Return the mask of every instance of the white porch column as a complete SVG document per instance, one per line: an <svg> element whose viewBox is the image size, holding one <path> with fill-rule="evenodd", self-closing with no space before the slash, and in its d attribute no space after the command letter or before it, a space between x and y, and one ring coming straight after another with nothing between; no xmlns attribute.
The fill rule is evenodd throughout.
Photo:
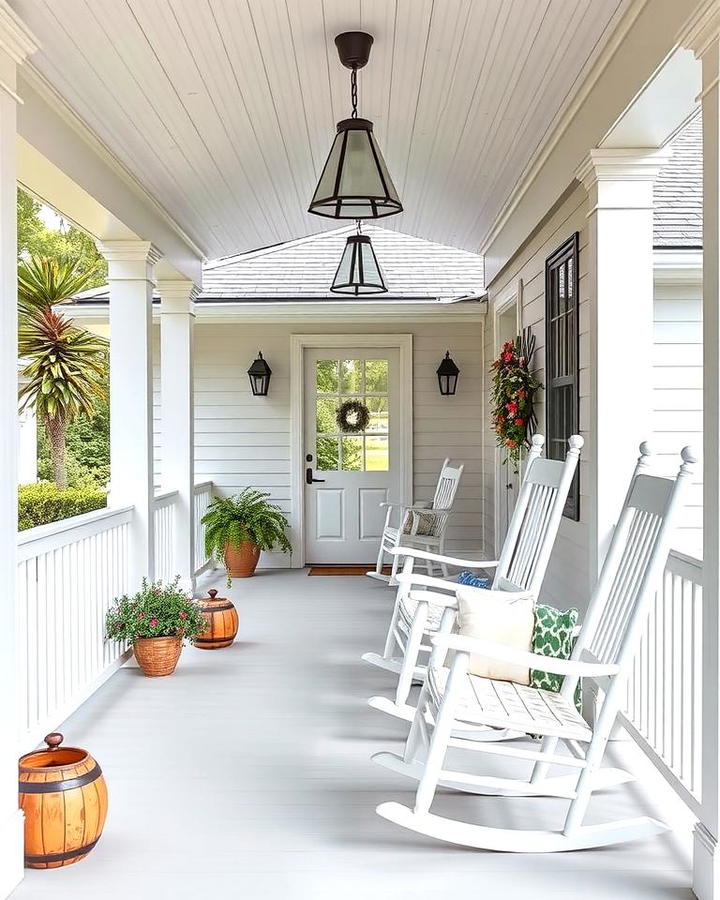
<svg viewBox="0 0 720 900"><path fill-rule="evenodd" d="M703 340L704 347L703 406L703 505L703 622L701 815L695 829L693 889L699 900L718 900L720 896L720 854L718 847L720 828L720 675L718 664L718 648L720 641L720 621L718 615L718 600L720 593L720 420L718 400L720 396L720 323L719 300L720 277L719 236L720 202L720 86L720 13L717 9L701 21L688 42L702 62L703 174Z"/></svg>
<svg viewBox="0 0 720 900"><path fill-rule="evenodd" d="M150 242L124 240L102 243L99 248L108 262L110 302L110 419L111 469L109 502L113 506L134 505L131 557L130 588L135 590L143 576L154 579L154 538L153 415L152 302L154 283L154 266L161 254Z"/></svg>
<svg viewBox="0 0 720 900"><path fill-rule="evenodd" d="M585 266L588 278L589 318L586 330L589 334L589 383L580 395L588 398L588 415L581 418L587 431L588 458L581 471L592 505L589 512L590 584L594 585L609 543L610 536L622 503L639 445L649 435L651 402L651 360L653 341L653 182L668 153L651 149L593 149L575 175L588 191L588 246Z"/></svg>
<svg viewBox="0 0 720 900"><path fill-rule="evenodd" d="M18 451L16 426L18 413L17 290L16 175L16 75L18 66L37 48L31 35L4 0L0 4L0 425L0 580L2 584L1 604L3 627L0 631L0 684L4 685L0 698L0 719L4 736L0 744L0 898L7 897L23 878L23 817L17 802L17 758L19 749L17 739L19 723L18 698L19 673L17 657L16 612L16 581Z"/></svg>
<svg viewBox="0 0 720 900"><path fill-rule="evenodd" d="M163 444L162 473L163 490L179 490L179 500L175 507L174 530L174 574L179 574L186 589L194 589L195 553L194 494L194 438L193 361L194 301L198 289L193 282L185 279L160 279L157 284L161 298L161 391Z"/></svg>
<svg viewBox="0 0 720 900"><path fill-rule="evenodd" d="M18 484L29 484L37 481L37 417L33 407L28 406L18 417ZM21 374L23 367L22 361L18 366L19 372L18 378L20 387L29 380Z"/></svg>

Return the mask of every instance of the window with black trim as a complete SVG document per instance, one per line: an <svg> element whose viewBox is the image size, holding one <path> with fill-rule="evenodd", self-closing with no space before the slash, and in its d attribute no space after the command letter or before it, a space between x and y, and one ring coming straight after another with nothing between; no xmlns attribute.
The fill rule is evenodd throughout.
<svg viewBox="0 0 720 900"><path fill-rule="evenodd" d="M546 363L545 367L546 403L547 457L563 460L568 450L568 437L579 432L579 233L576 232L547 259L545 268L546 322ZM575 520L580 518L579 470L575 477L564 508L564 515Z"/></svg>

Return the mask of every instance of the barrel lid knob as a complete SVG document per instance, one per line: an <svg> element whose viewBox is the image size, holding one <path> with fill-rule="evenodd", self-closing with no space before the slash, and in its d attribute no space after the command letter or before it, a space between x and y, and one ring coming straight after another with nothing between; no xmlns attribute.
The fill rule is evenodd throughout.
<svg viewBox="0 0 720 900"><path fill-rule="evenodd" d="M215 589L210 589L208 592L209 595L211 600L215 599L218 593L219 592Z"/></svg>
<svg viewBox="0 0 720 900"><path fill-rule="evenodd" d="M64 738L63 734L58 732L54 732L45 736L44 741L47 745L49 750L53 751L57 750L61 743L63 742Z"/></svg>

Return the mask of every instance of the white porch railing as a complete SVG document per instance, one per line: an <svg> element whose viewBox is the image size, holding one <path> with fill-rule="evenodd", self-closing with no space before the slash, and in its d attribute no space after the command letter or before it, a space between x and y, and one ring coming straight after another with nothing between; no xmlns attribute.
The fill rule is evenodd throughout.
<svg viewBox="0 0 720 900"><path fill-rule="evenodd" d="M22 532L18 535L19 703L21 745L26 749L38 743L44 734L56 727L105 681L129 655L119 644L104 640L105 614L112 600L127 591L130 531L133 508L100 510Z"/></svg>
<svg viewBox="0 0 720 900"><path fill-rule="evenodd" d="M179 496L179 492L175 490L156 495L154 499L154 546L155 580L171 581L177 573L175 563L175 505Z"/></svg>
<svg viewBox="0 0 720 900"><path fill-rule="evenodd" d="M198 575L212 566L212 560L207 558L205 551L205 526L202 525L201 520L207 510L213 495L213 485L211 481L195 484L194 493L195 545L195 575Z"/></svg>
<svg viewBox="0 0 720 900"><path fill-rule="evenodd" d="M622 718L624 727L686 804L697 814L699 808L701 785L702 719L702 562L673 550L669 556L661 590L657 593L628 685L627 709Z"/></svg>

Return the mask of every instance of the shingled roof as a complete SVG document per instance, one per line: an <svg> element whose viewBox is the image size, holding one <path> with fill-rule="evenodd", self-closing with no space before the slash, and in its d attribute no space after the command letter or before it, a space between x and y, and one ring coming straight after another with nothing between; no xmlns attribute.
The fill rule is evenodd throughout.
<svg viewBox="0 0 720 900"><path fill-rule="evenodd" d="M697 249L702 247L702 121L699 114L681 131L669 145L673 155L662 169L654 187L654 244L657 249L666 248Z"/></svg>
<svg viewBox="0 0 720 900"><path fill-rule="evenodd" d="M203 289L198 302L268 302L348 301L346 296L334 294L329 290L348 235L356 231L354 225L207 263L203 271ZM387 302L448 300L469 295L481 295L484 290L484 263L479 255L376 226L364 226L362 232L370 236L388 287L388 293L368 298L375 301ZM107 302L107 285L86 291L76 297L77 302Z"/></svg>

